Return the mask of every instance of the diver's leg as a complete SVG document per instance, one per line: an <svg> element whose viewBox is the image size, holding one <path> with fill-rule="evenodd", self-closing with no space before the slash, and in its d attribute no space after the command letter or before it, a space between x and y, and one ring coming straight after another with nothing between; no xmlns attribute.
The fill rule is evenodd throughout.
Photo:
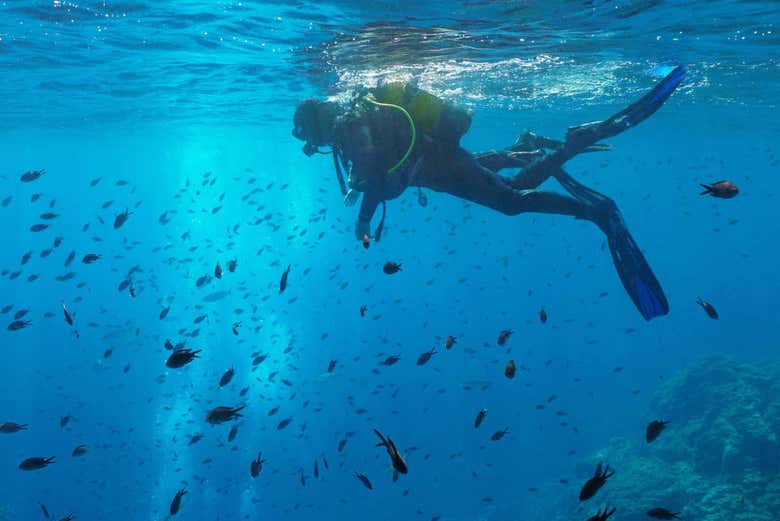
<svg viewBox="0 0 780 521"><path fill-rule="evenodd" d="M514 144L507 148L508 151L525 151L548 150L556 150L564 146L564 142L548 137L538 135L527 130L517 138ZM612 147L606 144L595 144L585 148L582 152L610 151Z"/></svg>
<svg viewBox="0 0 780 521"><path fill-rule="evenodd" d="M516 190L509 184L508 180L487 169L469 153L461 148L451 154L427 158L425 169L419 179L419 184L437 191L448 193L455 196L493 209L507 215L516 215L527 212L567 215L582 219L594 220L593 208L586 202L559 193L535 190Z"/></svg>
<svg viewBox="0 0 780 521"><path fill-rule="evenodd" d="M480 165L496 173L503 169L514 168L522 168L527 166L544 154L541 150L525 151L516 151L504 150L498 151L492 150L487 152L475 153L474 157Z"/></svg>
<svg viewBox="0 0 780 521"><path fill-rule="evenodd" d="M622 216L614 202L608 197L582 185L560 169L550 172L558 177L562 185L576 197L570 197L553 192L514 189L507 180L480 165L472 155L459 148L453 155L441 155L427 165L420 179L427 187L491 208L507 215L515 215L527 212L567 215L593 222L606 234L614 264L624 287L644 318L648 320L668 313L669 307L664 292L644 257L628 231Z"/></svg>

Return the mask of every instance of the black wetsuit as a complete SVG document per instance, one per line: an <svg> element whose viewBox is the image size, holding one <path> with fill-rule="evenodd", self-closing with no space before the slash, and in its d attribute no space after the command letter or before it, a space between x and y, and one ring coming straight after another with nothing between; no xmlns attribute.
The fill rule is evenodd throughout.
<svg viewBox="0 0 780 521"><path fill-rule="evenodd" d="M409 186L425 187L488 207L508 215L533 212L567 215L592 221L605 233L614 264L623 285L644 318L648 320L668 313L669 307L664 292L638 246L628 231L621 213L611 199L581 184L561 169L565 162L606 138L615 136L645 120L663 105L685 76L685 67L677 66L639 100L605 120L569 128L565 141L553 146L549 154L530 155L522 140L510 150L472 155L460 146L457 138L446 140L433 138L418 132L413 151L400 167L390 172L407 151L412 135L409 122L400 111L393 108L362 105L340 117L335 126L334 155L350 164L350 188L362 192L363 197L356 229L358 238L370 233L369 224L380 202L398 197ZM553 192L537 190L538 186L553 175L572 197ZM502 177L496 172L509 167L521 167L520 173L513 177ZM517 149L527 153L517 155Z"/></svg>
<svg viewBox="0 0 780 521"><path fill-rule="evenodd" d="M370 222L380 202L397 198L409 186L422 187L452 195L493 209L507 215L515 215L525 212L537 212L567 215L590 219L590 207L577 199L553 192L535 189L558 168L543 170L537 169L530 175L519 174L513 178L497 175L500 169L523 167L538 156L531 154L514 154L507 151L495 151L473 154L464 149L456 142L441 142L419 133L412 153L402 166L393 172L387 173L403 156L408 148L412 135L408 121L400 111L381 107L367 107L351 112L340 119L336 126L336 145L345 161L351 164L349 183L350 188L362 192L363 196L358 221Z"/></svg>

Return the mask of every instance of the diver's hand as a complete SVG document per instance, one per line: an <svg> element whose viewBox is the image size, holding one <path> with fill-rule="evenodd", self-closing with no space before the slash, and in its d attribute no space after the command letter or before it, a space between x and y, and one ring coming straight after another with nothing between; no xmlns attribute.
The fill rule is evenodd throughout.
<svg viewBox="0 0 780 521"><path fill-rule="evenodd" d="M361 193L353 189L349 189L344 199L344 203L346 207L351 207L355 205Z"/></svg>
<svg viewBox="0 0 780 521"><path fill-rule="evenodd" d="M365 235L371 236L370 228L370 221L365 221L358 219L356 223L355 230L355 236L358 240L362 240Z"/></svg>

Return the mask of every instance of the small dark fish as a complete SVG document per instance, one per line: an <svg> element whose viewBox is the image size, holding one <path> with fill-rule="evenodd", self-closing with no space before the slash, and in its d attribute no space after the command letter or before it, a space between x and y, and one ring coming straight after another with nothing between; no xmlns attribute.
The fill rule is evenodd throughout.
<svg viewBox="0 0 780 521"><path fill-rule="evenodd" d="M105 350L103 355L104 359L106 359L110 358L113 352L113 348L109 348Z"/></svg>
<svg viewBox="0 0 780 521"><path fill-rule="evenodd" d="M215 425L229 421L242 416L239 412L246 407L244 406L239 406L234 408L222 406L219 406L209 411L206 417L206 422Z"/></svg>
<svg viewBox="0 0 780 521"><path fill-rule="evenodd" d="M277 426L277 430L281 430L288 426L291 422L293 418L286 418L279 422Z"/></svg>
<svg viewBox="0 0 780 521"><path fill-rule="evenodd" d="M288 276L292 265L288 265L287 269L282 274L279 286L279 294L282 294L285 290L287 286L288 282Z"/></svg>
<svg viewBox="0 0 780 521"><path fill-rule="evenodd" d="M500 345L504 345L509 337L510 337L513 331L510 329L506 330L502 330L499 335L497 339L497 344Z"/></svg>
<svg viewBox="0 0 780 521"><path fill-rule="evenodd" d="M730 181L723 180L710 184L699 184L704 189L699 195L710 195L717 198L729 199L735 197L739 192L738 187Z"/></svg>
<svg viewBox="0 0 780 521"><path fill-rule="evenodd" d="M328 373L331 373L334 369L337 363L337 360L331 360L329 363L327 370Z"/></svg>
<svg viewBox="0 0 780 521"><path fill-rule="evenodd" d="M370 238L368 234L364 234L363 238L362 239L362 244L364 248L364 249L368 249L370 246Z"/></svg>
<svg viewBox="0 0 780 521"><path fill-rule="evenodd" d="M516 366L513 360L509 360L509 361L506 365L504 371L505 376L510 379L514 378L514 377L516 373Z"/></svg>
<svg viewBox="0 0 780 521"><path fill-rule="evenodd" d="M159 319L161 320L165 318L168 314L170 311L170 307L165 307L167 308L162 309L159 314Z"/></svg>
<svg viewBox="0 0 780 521"><path fill-rule="evenodd" d="M43 514L45 518L49 519L50 517L48 510L45 505L39 502L39 507L40 505Z"/></svg>
<svg viewBox="0 0 780 521"><path fill-rule="evenodd" d="M361 305L360 310L360 316L364 318L367 310L367 305L363 304L365 305Z"/></svg>
<svg viewBox="0 0 780 521"><path fill-rule="evenodd" d="M188 445L191 446L193 445L202 439L203 439L203 435L199 434L196 434L191 437L189 442Z"/></svg>
<svg viewBox="0 0 780 521"><path fill-rule="evenodd" d="M46 458L42 457L32 457L27 459L20 463L18 468L22 470L29 471L39 470L44 468L49 465L55 462L55 457L50 457Z"/></svg>
<svg viewBox="0 0 780 521"><path fill-rule="evenodd" d="M30 325L32 321L26 320L15 320L8 325L7 329L10 331L16 331L24 328Z"/></svg>
<svg viewBox="0 0 780 521"><path fill-rule="evenodd" d="M72 452L72 457L79 457L85 455L87 452L87 447L84 445L78 445Z"/></svg>
<svg viewBox="0 0 780 521"><path fill-rule="evenodd" d="M228 270L230 273L234 273L237 267L237 260L235 259L228 261Z"/></svg>
<svg viewBox="0 0 780 521"><path fill-rule="evenodd" d="M73 324L73 319L71 315L68 311L64 303L62 303L62 307L64 314L65 319L68 325L72 326Z"/></svg>
<svg viewBox="0 0 780 521"><path fill-rule="evenodd" d="M402 264L393 262L388 260L383 267L383 272L386 274L391 275L403 270L402 269Z"/></svg>
<svg viewBox="0 0 780 521"><path fill-rule="evenodd" d="M355 476L367 489L372 490L373 488L371 483L369 479L364 475L359 473L355 473Z"/></svg>
<svg viewBox="0 0 780 521"><path fill-rule="evenodd" d="M180 368L188 364L198 357L197 354L203 350L178 349L173 352L166 361L166 366L170 368Z"/></svg>
<svg viewBox="0 0 780 521"><path fill-rule="evenodd" d="M539 317L542 324L544 324L546 323L548 318L547 313L545 309L541 309L539 313Z"/></svg>
<svg viewBox="0 0 780 521"><path fill-rule="evenodd" d="M319 461L315 460L313 470L313 474L315 479L318 479L319 475L319 471L318 462Z"/></svg>
<svg viewBox="0 0 780 521"><path fill-rule="evenodd" d="M237 336L238 334L238 329L241 325L241 322L236 322L232 324L232 330L233 334Z"/></svg>
<svg viewBox="0 0 780 521"><path fill-rule="evenodd" d="M21 319L28 314L29 310L30 309L19 309L14 315L14 319L17 320Z"/></svg>
<svg viewBox="0 0 780 521"><path fill-rule="evenodd" d="M36 180L42 176L45 172L45 170L32 170L25 173L21 175L20 180L22 182L31 182Z"/></svg>
<svg viewBox="0 0 780 521"><path fill-rule="evenodd" d="M55 237L53 244L54 248L56 248L60 246L62 242L62 237Z"/></svg>
<svg viewBox="0 0 780 521"><path fill-rule="evenodd" d="M231 293L227 290L222 290L206 295L203 299L204 302L215 302L222 299Z"/></svg>
<svg viewBox="0 0 780 521"><path fill-rule="evenodd" d="M237 435L238 428L238 424L234 425L233 426L229 432L227 440L229 441L227 442L232 442L235 438Z"/></svg>
<svg viewBox="0 0 780 521"><path fill-rule="evenodd" d="M608 512L608 506L601 511L597 511L595 515L590 517L587 521L606 521L610 516L616 512L616 508L614 507Z"/></svg>
<svg viewBox="0 0 780 521"><path fill-rule="evenodd" d="M262 469L262 464L267 461L262 459L262 453L258 452L257 459L253 460L250 465L250 473L253 478L256 478L260 473Z"/></svg>
<svg viewBox="0 0 780 521"><path fill-rule="evenodd" d="M175 515L180 511L182 497L187 493L186 489L180 489L176 494L171 503L169 511L170 511L170 515Z"/></svg>
<svg viewBox="0 0 780 521"><path fill-rule="evenodd" d="M233 378L235 374L235 369L231 368L224 373L219 382L219 387L223 387L229 384L230 382Z"/></svg>
<svg viewBox="0 0 780 521"><path fill-rule="evenodd" d="M200 288L211 281L211 276L209 275L203 275L196 280L196 287Z"/></svg>
<svg viewBox="0 0 780 521"><path fill-rule="evenodd" d="M31 232L39 232L44 230L48 228L49 226L48 224L44 224L41 223L33 225L29 228Z"/></svg>
<svg viewBox="0 0 780 521"><path fill-rule="evenodd" d="M493 441L498 441L502 439L508 432L508 428L506 428L506 429L498 431L497 431L492 434L490 439Z"/></svg>
<svg viewBox="0 0 780 521"><path fill-rule="evenodd" d="M700 298L697 298L696 303L700 305L711 319L718 319L719 317L717 310L709 303Z"/></svg>
<svg viewBox="0 0 780 521"><path fill-rule="evenodd" d="M92 187L96 186L102 179L101 176L90 181L89 185Z"/></svg>
<svg viewBox="0 0 780 521"><path fill-rule="evenodd" d="M82 258L82 262L86 264L90 264L98 260L101 256L96 254L90 253L91 254L87 254Z"/></svg>
<svg viewBox="0 0 780 521"><path fill-rule="evenodd" d="M6 422L0 425L0 433L6 434L10 434L20 432L18 431L26 430L28 426L27 424L19 424L12 422Z"/></svg>
<svg viewBox="0 0 780 521"><path fill-rule="evenodd" d="M434 347L431 351L423 352L418 358L416 364L419 365L423 365L427 363L431 358L434 354L436 354L435 348Z"/></svg>
<svg viewBox="0 0 780 521"><path fill-rule="evenodd" d="M62 429L63 428L66 427L72 418L72 416L68 415L61 417L60 421L60 425Z"/></svg>
<svg viewBox="0 0 780 521"><path fill-rule="evenodd" d="M386 438L376 429L374 429L375 434L380 438L381 442L376 445L378 447L382 446L386 448L387 452L390 457L393 468L398 472L402 474L407 474L408 468L406 463L398 451L394 443L390 438Z"/></svg>
<svg viewBox="0 0 780 521"><path fill-rule="evenodd" d="M400 360L400 356L398 355L391 355L386 358L382 363L381 361L381 365L391 366L398 362Z"/></svg>
<svg viewBox="0 0 780 521"><path fill-rule="evenodd" d="M66 260L64 264L65 267L69 266L74 259L76 254L76 252L75 251L71 251Z"/></svg>
<svg viewBox="0 0 780 521"><path fill-rule="evenodd" d="M669 421L654 420L648 424L646 431L646 442L651 443L656 440L661 433L666 427Z"/></svg>
<svg viewBox="0 0 780 521"><path fill-rule="evenodd" d="M276 414L279 410L279 406L276 406L269 410L267 414L268 416L272 416Z"/></svg>
<svg viewBox="0 0 780 521"><path fill-rule="evenodd" d="M476 416L474 423L474 428L479 428L479 427L485 418L487 414L487 409L481 409Z"/></svg>
<svg viewBox="0 0 780 521"><path fill-rule="evenodd" d="M339 451L337 452L342 452L347 442L347 440L345 439L341 439L338 444L337 450Z"/></svg>
<svg viewBox="0 0 780 521"><path fill-rule="evenodd" d="M126 209L125 212L116 215L115 220L113 225L114 229L118 229L127 221L129 217L129 216L133 214Z"/></svg>
<svg viewBox="0 0 780 521"><path fill-rule="evenodd" d="M600 461L593 476L583 486L579 495L579 500L584 501L593 497L600 489L606 483L607 479L614 475L614 470L610 471L608 464L602 472L602 464Z"/></svg>
<svg viewBox="0 0 780 521"><path fill-rule="evenodd" d="M659 519L668 520L675 519L679 519L679 513L674 513L664 508L658 507L647 511L647 515L654 518Z"/></svg>
<svg viewBox="0 0 780 521"><path fill-rule="evenodd" d="M59 214L54 213L50 212L47 212L40 215L40 218L44 220L50 220L55 219L59 217Z"/></svg>
<svg viewBox="0 0 780 521"><path fill-rule="evenodd" d="M451 335L446 338L445 343L445 348L448 350L452 348L457 342L457 338Z"/></svg>
<svg viewBox="0 0 780 521"><path fill-rule="evenodd" d="M222 273L222 268L219 262L217 262L215 268L214 272L214 276L218 279L221 279L222 277L223 271Z"/></svg>
<svg viewBox="0 0 780 521"><path fill-rule="evenodd" d="M25 265L28 262L32 255L32 251L29 251L23 255L21 259L21 265Z"/></svg>

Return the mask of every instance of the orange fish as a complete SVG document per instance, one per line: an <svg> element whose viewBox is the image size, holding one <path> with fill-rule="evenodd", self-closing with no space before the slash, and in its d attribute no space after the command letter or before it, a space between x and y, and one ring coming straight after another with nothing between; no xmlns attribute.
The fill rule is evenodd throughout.
<svg viewBox="0 0 780 521"><path fill-rule="evenodd" d="M728 199L735 197L739 192L738 188L734 183L724 180L709 184L703 184L699 185L705 190L700 193L700 195L710 195L714 197Z"/></svg>

